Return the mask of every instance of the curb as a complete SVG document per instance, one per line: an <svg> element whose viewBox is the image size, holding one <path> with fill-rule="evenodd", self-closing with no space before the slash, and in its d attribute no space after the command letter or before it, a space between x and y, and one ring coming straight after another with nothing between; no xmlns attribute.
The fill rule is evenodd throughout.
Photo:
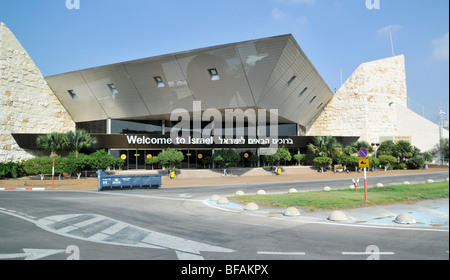
<svg viewBox="0 0 450 280"><path fill-rule="evenodd" d="M0 191L45 191L45 188L0 188Z"/></svg>

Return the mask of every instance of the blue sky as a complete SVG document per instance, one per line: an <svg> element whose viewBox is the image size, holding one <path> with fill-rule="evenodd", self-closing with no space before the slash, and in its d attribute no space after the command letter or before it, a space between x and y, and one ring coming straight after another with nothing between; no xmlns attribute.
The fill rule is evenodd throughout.
<svg viewBox="0 0 450 280"><path fill-rule="evenodd" d="M404 54L406 59L408 94L412 109L421 112L424 105L426 117L438 120L439 104L448 114L449 102L449 0L379 0L380 8L369 10L366 6L366 0L166 0L162 1L146 0L80 0L80 9L66 9L66 0L0 0L0 20L8 26L20 41L45 76L114 63L203 47L291 33L295 38L332 90L341 86L341 70L344 82L361 63L393 56L388 29L392 32L395 55Z"/></svg>

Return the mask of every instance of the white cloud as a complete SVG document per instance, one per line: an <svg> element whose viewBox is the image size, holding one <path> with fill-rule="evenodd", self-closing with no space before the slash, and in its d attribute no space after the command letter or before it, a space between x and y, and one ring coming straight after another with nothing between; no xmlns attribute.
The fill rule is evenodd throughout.
<svg viewBox="0 0 450 280"><path fill-rule="evenodd" d="M444 60L448 61L449 59L449 35L448 31L445 35L440 38L436 39L432 41L433 49L433 58L437 60Z"/></svg>
<svg viewBox="0 0 450 280"><path fill-rule="evenodd" d="M390 30L393 33L402 29L403 27L400 25L390 25L382 28L377 31L377 35L381 37L388 36L390 36Z"/></svg>
<svg viewBox="0 0 450 280"><path fill-rule="evenodd" d="M274 20L285 20L287 17L287 15L283 12L277 8L274 8L272 11L271 15Z"/></svg>

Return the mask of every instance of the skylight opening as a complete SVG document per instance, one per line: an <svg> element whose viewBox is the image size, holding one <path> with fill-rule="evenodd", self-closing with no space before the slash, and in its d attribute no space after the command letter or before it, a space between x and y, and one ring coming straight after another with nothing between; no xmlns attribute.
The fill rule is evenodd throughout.
<svg viewBox="0 0 450 280"><path fill-rule="evenodd" d="M299 94L299 98L300 97L306 92L308 88L306 86L305 89Z"/></svg>
<svg viewBox="0 0 450 280"><path fill-rule="evenodd" d="M156 83L158 88L164 88L165 86L165 85L161 77L159 76L155 77L154 78L154 79Z"/></svg>
<svg viewBox="0 0 450 280"><path fill-rule="evenodd" d="M209 74L211 79L211 81L215 81L220 80L219 73L218 75L217 69L213 68L215 69L208 69Z"/></svg>
<svg viewBox="0 0 450 280"><path fill-rule="evenodd" d="M77 96L74 91L75 90L69 90L66 92L68 92L72 99L73 100L74 98L75 100Z"/></svg>
<svg viewBox="0 0 450 280"><path fill-rule="evenodd" d="M113 95L115 95L119 93L115 85L113 84L108 84L108 87Z"/></svg>
<svg viewBox="0 0 450 280"><path fill-rule="evenodd" d="M289 87L296 78L295 74L288 82L287 84Z"/></svg>

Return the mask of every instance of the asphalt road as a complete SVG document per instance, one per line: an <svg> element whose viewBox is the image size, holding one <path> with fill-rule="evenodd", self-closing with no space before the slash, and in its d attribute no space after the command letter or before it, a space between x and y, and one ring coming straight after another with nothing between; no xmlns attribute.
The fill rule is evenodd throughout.
<svg viewBox="0 0 450 280"><path fill-rule="evenodd" d="M281 193L295 187L298 191L320 190L325 186L336 188L347 188L352 182L348 180L325 180L310 182L289 182L268 184L189 187L95 192L91 191L0 192L0 260L13 259L21 260L26 259L63 260L70 259L93 260L259 260L358 260L372 259L393 260L449 260L449 240L448 226L439 228L410 226L378 226L321 221L314 217L285 217L275 212L248 212L226 207L217 207L207 200L214 194L223 196L232 195L239 189L251 194L263 188L268 193ZM448 177L448 172L441 173L378 177L369 174L368 185L401 183L406 180L412 183L424 182L429 178L439 182Z"/></svg>

